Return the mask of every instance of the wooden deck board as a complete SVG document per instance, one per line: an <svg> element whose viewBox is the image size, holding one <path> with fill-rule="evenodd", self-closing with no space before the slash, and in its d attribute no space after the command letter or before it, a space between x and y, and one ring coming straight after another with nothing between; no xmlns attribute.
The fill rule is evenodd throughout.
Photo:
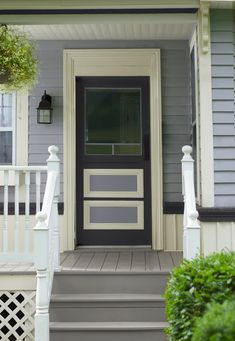
<svg viewBox="0 0 235 341"><path fill-rule="evenodd" d="M65 269L72 269L74 265L75 265L79 258L80 254L74 253L70 253L61 263L62 268Z"/></svg>
<svg viewBox="0 0 235 341"><path fill-rule="evenodd" d="M140 251L136 251L132 253L132 258L131 271L139 271L144 272L146 270L145 253L146 252Z"/></svg>
<svg viewBox="0 0 235 341"><path fill-rule="evenodd" d="M92 271L103 272L107 271L114 272L150 272L169 271L180 264L183 258L182 252L171 252L144 250L133 250L107 249L93 250L88 248L80 251L78 250L71 252L65 252L61 254L61 265L62 271ZM33 263L0 263L0 273L11 272L9 273L20 272L25 273L35 271Z"/></svg>
<svg viewBox="0 0 235 341"><path fill-rule="evenodd" d="M81 253L80 256L77 261L73 268L75 270L87 270L88 267L95 255L95 253L93 252L88 252L86 253ZM77 252L76 253L77 255Z"/></svg>
<svg viewBox="0 0 235 341"><path fill-rule="evenodd" d="M132 259L132 252L126 252L123 251L119 252L119 257L116 269L116 271L130 271L131 267Z"/></svg>
<svg viewBox="0 0 235 341"><path fill-rule="evenodd" d="M158 252L147 251L146 254L146 271L150 271L148 272L155 271L160 271L160 264L158 254Z"/></svg>
<svg viewBox="0 0 235 341"><path fill-rule="evenodd" d="M171 270L174 266L174 265L170 252L164 252L160 251L158 254L160 262L160 267L162 271L167 271Z"/></svg>
<svg viewBox="0 0 235 341"><path fill-rule="evenodd" d="M93 256L93 257L87 268L88 271L93 270L97 271L101 271L101 269L105 260L106 254L105 252L101 252L97 253L97 251Z"/></svg>
<svg viewBox="0 0 235 341"><path fill-rule="evenodd" d="M119 253L117 252L107 252L106 255L106 257L104 261L103 265L101 269L101 271L116 271L118 259L119 259Z"/></svg>
<svg viewBox="0 0 235 341"><path fill-rule="evenodd" d="M182 253L180 252L171 252L172 259L175 267L178 267L182 261L183 260Z"/></svg>

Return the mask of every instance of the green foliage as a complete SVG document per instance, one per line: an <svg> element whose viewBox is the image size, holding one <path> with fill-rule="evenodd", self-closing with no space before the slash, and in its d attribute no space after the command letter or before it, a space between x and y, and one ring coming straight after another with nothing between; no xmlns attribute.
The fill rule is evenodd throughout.
<svg viewBox="0 0 235 341"><path fill-rule="evenodd" d="M170 325L167 331L170 341L188 341L192 339L193 328L197 317L201 317L205 312L207 304L213 302L223 303L225 300L230 298L235 292L235 252L224 253L213 254L205 258L199 257L190 261L184 261L179 267L174 269L168 283L165 295L166 299L166 306L168 321Z"/></svg>
<svg viewBox="0 0 235 341"><path fill-rule="evenodd" d="M35 49L34 45L30 42L28 40L25 35L18 33L14 29L4 26L0 26L0 75L7 74L6 84L0 84L0 90L16 90L32 86L34 84L37 74L37 59L34 55Z"/></svg>
<svg viewBox="0 0 235 341"><path fill-rule="evenodd" d="M226 301L222 304L214 303L209 306L207 311L202 317L197 319L196 323L195 332L194 330L192 341L235 341L235 300L232 301Z"/></svg>

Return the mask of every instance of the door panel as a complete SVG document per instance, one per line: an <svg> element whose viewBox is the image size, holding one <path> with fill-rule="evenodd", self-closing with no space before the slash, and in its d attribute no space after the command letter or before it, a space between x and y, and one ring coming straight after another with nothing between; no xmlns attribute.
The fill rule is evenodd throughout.
<svg viewBox="0 0 235 341"><path fill-rule="evenodd" d="M151 203L149 133L149 77L77 77L76 82L76 128L77 144L76 153L77 157L76 168L77 177L76 182L77 196L76 200L77 210L77 241L79 245L144 245L151 244Z"/></svg>
<svg viewBox="0 0 235 341"><path fill-rule="evenodd" d="M143 198L143 169L84 169L84 197L98 197L127 198L127 197L134 198Z"/></svg>

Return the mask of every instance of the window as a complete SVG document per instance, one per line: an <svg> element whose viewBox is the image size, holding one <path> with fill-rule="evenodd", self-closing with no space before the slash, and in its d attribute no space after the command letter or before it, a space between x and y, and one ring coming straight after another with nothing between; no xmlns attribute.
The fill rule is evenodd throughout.
<svg viewBox="0 0 235 341"><path fill-rule="evenodd" d="M15 125L16 117L16 94L12 93L0 92L0 165L5 165L3 164L10 165L15 164L15 145L16 129Z"/></svg>
<svg viewBox="0 0 235 341"><path fill-rule="evenodd" d="M141 118L141 89L123 88L85 88L85 106L86 110L85 131L85 153L88 155L93 155L97 154L102 155L142 155Z"/></svg>

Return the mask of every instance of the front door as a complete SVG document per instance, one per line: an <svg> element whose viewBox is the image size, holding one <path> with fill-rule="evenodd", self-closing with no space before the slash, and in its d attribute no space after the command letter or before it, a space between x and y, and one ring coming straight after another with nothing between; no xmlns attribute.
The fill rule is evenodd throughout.
<svg viewBox="0 0 235 341"><path fill-rule="evenodd" d="M76 77L76 194L76 205L77 245L151 245L151 185L150 162L150 138L149 77Z"/></svg>

